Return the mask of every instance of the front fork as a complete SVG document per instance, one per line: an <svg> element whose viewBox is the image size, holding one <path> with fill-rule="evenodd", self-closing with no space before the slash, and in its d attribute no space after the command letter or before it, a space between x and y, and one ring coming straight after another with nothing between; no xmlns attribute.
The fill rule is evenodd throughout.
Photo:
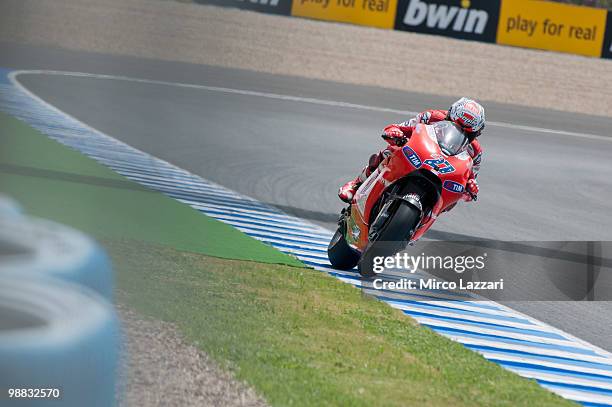
<svg viewBox="0 0 612 407"><path fill-rule="evenodd" d="M380 232L394 211L403 202L413 207L419 211L420 215L419 221L415 230L419 228L424 217L424 213L423 206L421 202L421 198L416 192L411 192L403 195L394 194L387 198L387 200L383 205L375 219L372 223L369 229L368 240L372 242L377 240Z"/></svg>
<svg viewBox="0 0 612 407"><path fill-rule="evenodd" d="M351 209L352 205L349 205L342 209L339 217L337 222L340 232L344 237L346 242L350 246L355 249L354 239L352 235L349 230L350 227L349 222L351 218Z"/></svg>

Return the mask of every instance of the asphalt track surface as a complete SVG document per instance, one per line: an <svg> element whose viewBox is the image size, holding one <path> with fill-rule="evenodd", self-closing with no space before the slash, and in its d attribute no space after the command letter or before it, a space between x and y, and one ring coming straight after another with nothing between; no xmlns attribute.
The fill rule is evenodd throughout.
<svg viewBox="0 0 612 407"><path fill-rule="evenodd" d="M87 124L133 146L203 177L331 229L341 204L336 197L337 186L354 175L373 151L384 146L378 135L383 125L407 118L398 114L372 109L357 109L336 104L298 101L166 84L66 76L24 75L19 81L36 95ZM486 152L480 177L481 197L475 205L462 205L440 219L429 236L436 239L561 240L612 240L612 224L608 209L612 196L612 165L609 158L612 151L612 138L607 140L612 119L490 103L485 103L490 121L604 136L598 139L490 125L482 141ZM0 44L0 67L19 69L43 69L116 75L149 80L220 87L410 111L449 106L450 98L196 65L6 44ZM532 301L508 304L516 309L612 352L612 304L608 302L550 302Z"/></svg>

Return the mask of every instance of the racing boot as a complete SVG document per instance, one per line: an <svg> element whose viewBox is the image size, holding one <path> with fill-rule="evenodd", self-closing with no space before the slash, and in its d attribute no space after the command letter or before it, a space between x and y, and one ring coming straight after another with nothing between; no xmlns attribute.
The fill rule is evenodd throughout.
<svg viewBox="0 0 612 407"><path fill-rule="evenodd" d="M338 195L341 200L347 203L351 203L354 196L356 192L360 186L367 178L378 166L382 161L384 157L384 152L381 152L374 154L370 157L368 166L364 167L360 174L354 179L348 182L342 186L339 190Z"/></svg>
<svg viewBox="0 0 612 407"><path fill-rule="evenodd" d="M347 203L351 203L355 193L363 182L367 177L361 177L365 170L361 174L354 179L349 181L340 188L338 194L339 198L343 201Z"/></svg>

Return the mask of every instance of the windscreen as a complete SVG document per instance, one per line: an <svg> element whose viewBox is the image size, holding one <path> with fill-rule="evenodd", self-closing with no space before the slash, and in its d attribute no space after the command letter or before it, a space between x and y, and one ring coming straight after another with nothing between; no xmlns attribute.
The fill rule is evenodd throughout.
<svg viewBox="0 0 612 407"><path fill-rule="evenodd" d="M463 151L463 149L468 145L468 140L460 128L455 124L449 121L441 121L431 124L434 128L438 143L443 152L448 155L455 155Z"/></svg>

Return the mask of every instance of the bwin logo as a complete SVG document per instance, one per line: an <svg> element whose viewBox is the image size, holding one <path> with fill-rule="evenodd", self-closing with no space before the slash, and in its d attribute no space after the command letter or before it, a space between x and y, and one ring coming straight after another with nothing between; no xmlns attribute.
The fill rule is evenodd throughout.
<svg viewBox="0 0 612 407"><path fill-rule="evenodd" d="M447 29L452 24L452 30L470 33L482 34L486 26L489 17L487 12L483 10L476 10L462 7L433 4L429 4L420 0L411 0L407 8L403 23L409 26L416 26L421 25L424 21L427 28L437 28L443 30ZM463 0L462 5L469 5L469 1Z"/></svg>
<svg viewBox="0 0 612 407"><path fill-rule="evenodd" d="M246 2L254 4L268 5L273 6L277 6L279 2L279 0L238 0L241 2Z"/></svg>

